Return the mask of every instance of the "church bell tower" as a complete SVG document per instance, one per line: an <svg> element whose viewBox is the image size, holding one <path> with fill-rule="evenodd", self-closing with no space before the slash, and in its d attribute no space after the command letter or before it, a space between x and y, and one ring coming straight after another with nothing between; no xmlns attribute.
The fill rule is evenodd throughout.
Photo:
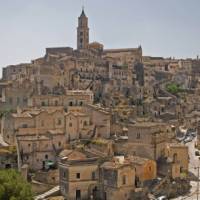
<svg viewBox="0 0 200 200"><path fill-rule="evenodd" d="M79 18L78 19L77 36L77 49L86 49L88 47L89 41L89 36L88 19L86 15L85 14L84 9L83 7L82 12Z"/></svg>

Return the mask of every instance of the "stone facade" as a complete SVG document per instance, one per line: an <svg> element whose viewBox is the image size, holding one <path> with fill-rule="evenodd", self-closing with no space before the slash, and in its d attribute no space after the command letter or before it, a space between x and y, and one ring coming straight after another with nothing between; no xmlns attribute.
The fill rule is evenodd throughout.
<svg viewBox="0 0 200 200"><path fill-rule="evenodd" d="M66 150L61 153L62 155L59 166L60 180L60 186L62 195L66 198L70 200L83 199L89 199L92 194L95 199L95 197L99 190L99 186L98 182L99 178L99 171L97 159L94 155L89 154L85 154L79 151L73 150Z"/></svg>
<svg viewBox="0 0 200 200"><path fill-rule="evenodd" d="M167 157L171 159L174 162L176 162L180 164L180 168L181 172L186 171L187 173L189 165L189 160L188 147L184 145L178 144L167 144L166 147L166 153Z"/></svg>

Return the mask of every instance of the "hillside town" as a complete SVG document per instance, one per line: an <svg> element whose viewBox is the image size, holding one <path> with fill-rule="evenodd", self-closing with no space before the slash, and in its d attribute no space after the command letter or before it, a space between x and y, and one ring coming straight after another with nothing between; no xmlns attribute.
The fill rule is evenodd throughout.
<svg viewBox="0 0 200 200"><path fill-rule="evenodd" d="M17 169L31 185L35 195L35 200L49 199L78 200L128 200L195 199L198 194L200 142L200 59L183 59L156 57L143 55L142 46L131 48L105 49L103 44L95 41L90 43L88 17L83 9L78 19L77 36L77 48L65 47L56 47L46 48L45 55L30 62L4 67L0 84L0 169Z"/></svg>

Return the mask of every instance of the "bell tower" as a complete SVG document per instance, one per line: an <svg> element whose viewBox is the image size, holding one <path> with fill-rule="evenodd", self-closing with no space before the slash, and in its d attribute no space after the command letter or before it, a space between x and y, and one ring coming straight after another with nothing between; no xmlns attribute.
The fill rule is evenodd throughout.
<svg viewBox="0 0 200 200"><path fill-rule="evenodd" d="M79 18L78 19L77 36L77 49L86 49L88 47L89 41L89 36L88 19L86 15L85 14L84 9L83 7L82 12Z"/></svg>

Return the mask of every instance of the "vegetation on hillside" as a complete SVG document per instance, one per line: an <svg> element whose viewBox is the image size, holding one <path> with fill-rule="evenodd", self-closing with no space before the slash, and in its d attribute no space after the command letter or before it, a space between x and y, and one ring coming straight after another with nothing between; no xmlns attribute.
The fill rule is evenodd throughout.
<svg viewBox="0 0 200 200"><path fill-rule="evenodd" d="M8 110L0 111L0 118L2 118L4 116L8 115L8 114L16 112L15 110L11 109Z"/></svg>
<svg viewBox="0 0 200 200"><path fill-rule="evenodd" d="M16 171L11 169L8 170L0 170L0 200L33 200L33 195L31 191L31 187L23 178L20 174L20 173Z"/></svg>
<svg viewBox="0 0 200 200"><path fill-rule="evenodd" d="M166 90L171 93L175 95L181 92L183 92L183 90L179 84L174 83L170 83L166 85Z"/></svg>

